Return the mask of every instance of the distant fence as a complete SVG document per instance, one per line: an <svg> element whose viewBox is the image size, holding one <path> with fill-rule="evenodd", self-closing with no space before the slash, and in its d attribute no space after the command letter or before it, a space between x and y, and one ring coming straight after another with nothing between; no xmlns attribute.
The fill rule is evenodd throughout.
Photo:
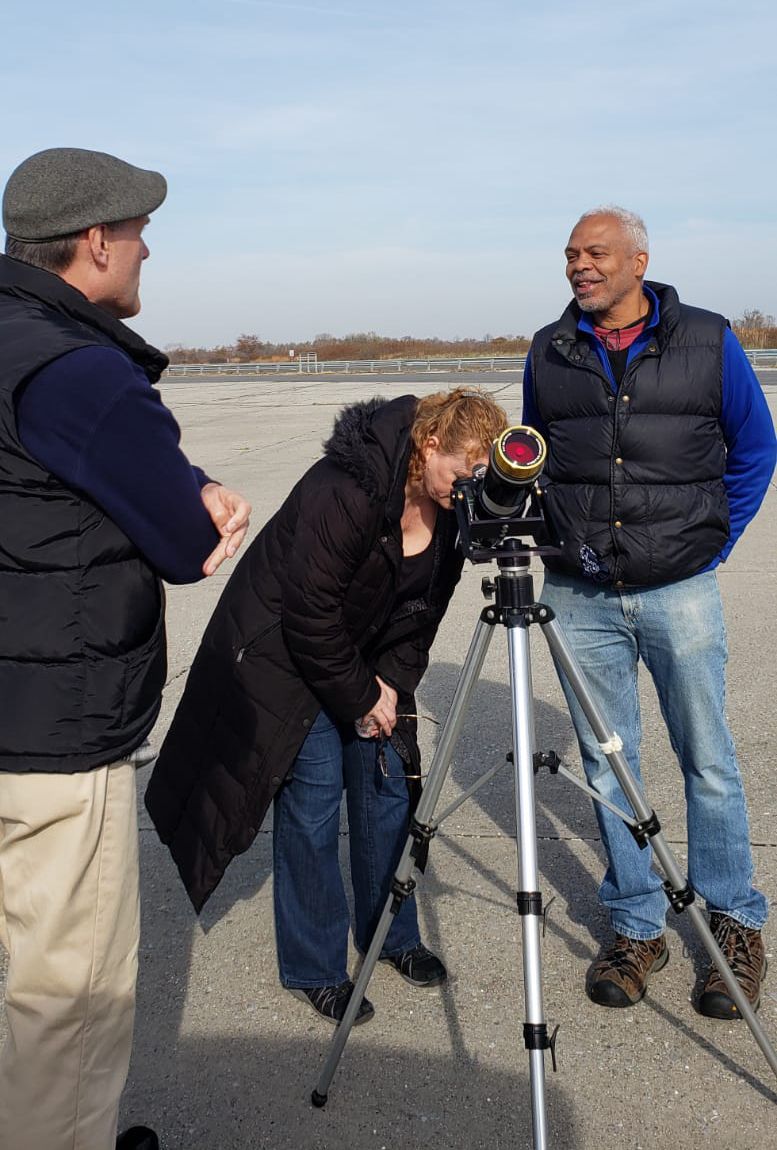
<svg viewBox="0 0 777 1150"><path fill-rule="evenodd" d="M464 357L445 359L398 359L319 361L312 363L296 362L262 363L180 364L171 365L165 374L173 376L204 375L306 375L332 373L343 374L355 374L469 371L522 371L526 356L497 356L475 358Z"/></svg>
<svg viewBox="0 0 777 1150"><path fill-rule="evenodd" d="M754 367L767 368L777 368L777 349L746 349L746 354Z"/></svg>
<svg viewBox="0 0 777 1150"><path fill-rule="evenodd" d="M173 377L202 375L213 376L307 375L332 373L341 374L407 373L420 372L426 373L460 371L522 371L525 364L526 356L496 356L492 357L464 357L444 359L400 359L319 361L312 363L297 361L269 363L174 364L169 367L165 374ZM745 352L754 367L777 370L777 349L750 349Z"/></svg>

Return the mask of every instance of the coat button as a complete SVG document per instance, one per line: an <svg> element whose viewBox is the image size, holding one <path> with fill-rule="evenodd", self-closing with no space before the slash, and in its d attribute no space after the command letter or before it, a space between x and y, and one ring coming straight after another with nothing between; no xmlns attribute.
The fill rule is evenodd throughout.
<svg viewBox="0 0 777 1150"><path fill-rule="evenodd" d="M622 402L625 403L629 403L630 401L630 396L625 394L622 398Z"/></svg>
<svg viewBox="0 0 777 1150"><path fill-rule="evenodd" d="M271 778L271 784L274 786L279 786L282 780L280 776L274 775Z"/></svg>
<svg viewBox="0 0 777 1150"><path fill-rule="evenodd" d="M306 728L310 727L312 721L308 718L304 718L302 721L302 725L305 729Z"/></svg>
<svg viewBox="0 0 777 1150"><path fill-rule="evenodd" d="M616 457L615 462L618 465L622 465L623 461L624 460L620 457Z"/></svg>
<svg viewBox="0 0 777 1150"><path fill-rule="evenodd" d="M619 580L615 582L615 587L618 588L623 588L624 585L623 581Z"/></svg>
<svg viewBox="0 0 777 1150"><path fill-rule="evenodd" d="M622 523L620 520L616 520L614 523L615 528L619 529L622 527Z"/></svg>

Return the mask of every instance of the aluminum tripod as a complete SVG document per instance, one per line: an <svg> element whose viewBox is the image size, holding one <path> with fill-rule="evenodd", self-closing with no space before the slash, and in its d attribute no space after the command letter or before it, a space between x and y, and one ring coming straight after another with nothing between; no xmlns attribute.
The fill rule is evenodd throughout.
<svg viewBox="0 0 777 1150"><path fill-rule="evenodd" d="M648 806L622 752L621 742L594 700L581 669L550 609L534 601L529 549L518 541L509 540L504 551L496 555L499 573L493 582L484 581L484 592L496 600L481 612L454 695L384 910L369 947L344 1016L337 1029L311 1101L315 1106L326 1105L327 1093L393 918L416 884L411 876L416 860L423 857L440 823L497 772L502 764L488 772L435 820L434 813L473 689L476 685L497 623L507 628L519 864L518 910L521 916L525 1012L524 1043L529 1055L534 1150L547 1150L548 1136L545 1097L545 1051L550 1049L555 1070L555 1032L549 1037L543 1009L540 932L543 909L538 877L534 775L541 765L561 773L623 818L640 846L650 844L666 878L663 887L675 912L687 911L703 943L773 1072L777 1075L777 1055L729 967L691 890L662 834L655 812ZM560 765L554 752L535 753L529 633L530 624L539 623L555 662L565 675L633 811L634 818L619 810Z"/></svg>

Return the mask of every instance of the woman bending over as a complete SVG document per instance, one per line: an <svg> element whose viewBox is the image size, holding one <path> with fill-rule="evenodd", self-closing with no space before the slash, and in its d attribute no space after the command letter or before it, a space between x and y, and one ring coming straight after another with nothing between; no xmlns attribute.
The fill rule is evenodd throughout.
<svg viewBox="0 0 777 1150"><path fill-rule="evenodd" d="M487 461L490 444L507 424L506 413L485 394L459 389L418 399L412 396L355 404L340 413L322 459L310 468L248 549L229 581L206 631L149 785L145 801L162 840L168 845L198 913L233 857L250 847L273 801L274 904L280 982L327 1019L340 1021L353 987L346 968L350 914L338 859L338 834L342 791L346 793L356 949L365 953L383 908L408 831L410 795L420 760L416 738L414 694L428 663L429 650L462 569L451 495L452 483ZM415 986L435 986L446 979L445 966L420 941L414 897L409 897L394 918L381 956ZM374 1007L364 999L356 1022L371 1018Z"/></svg>

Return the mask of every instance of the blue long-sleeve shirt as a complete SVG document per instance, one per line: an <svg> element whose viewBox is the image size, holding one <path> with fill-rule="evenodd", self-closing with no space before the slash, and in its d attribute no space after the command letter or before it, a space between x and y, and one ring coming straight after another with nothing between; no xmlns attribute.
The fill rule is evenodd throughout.
<svg viewBox="0 0 777 1150"><path fill-rule="evenodd" d="M724 335L721 427L727 451L725 472L723 478L729 505L729 537L721 551L705 569L709 571L725 560L757 511L768 488L777 460L777 441L774 427L763 391L750 363L734 333L727 328ZM522 422L547 436L547 429L535 403L530 353L524 369ZM646 286L645 293L652 302L651 315L645 330L629 349L627 365L650 341L649 330L657 325L659 314L658 297ZM604 346L596 336L589 318L583 314L577 327L587 333L615 392L617 386Z"/></svg>
<svg viewBox="0 0 777 1150"><path fill-rule="evenodd" d="M34 374L17 397L16 409L18 437L31 456L66 485L85 494L119 526L163 579L173 583L190 583L203 577L202 565L220 538L201 499L201 489L209 480L200 469L192 467L180 447L180 429L144 373L122 350L91 345L61 356Z"/></svg>

